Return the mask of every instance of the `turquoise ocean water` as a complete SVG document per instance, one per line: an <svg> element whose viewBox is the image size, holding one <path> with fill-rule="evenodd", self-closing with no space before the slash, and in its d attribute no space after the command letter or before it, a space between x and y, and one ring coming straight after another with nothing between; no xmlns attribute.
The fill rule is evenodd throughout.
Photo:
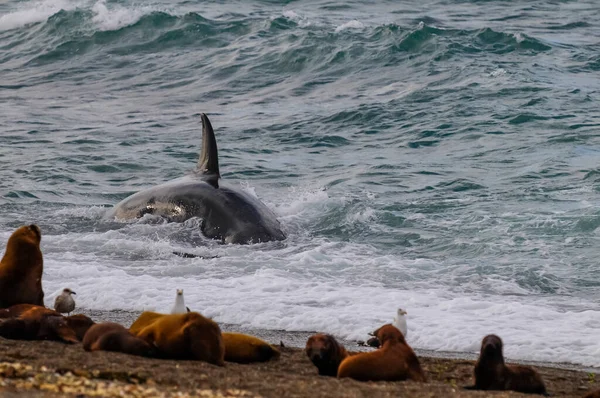
<svg viewBox="0 0 600 398"><path fill-rule="evenodd" d="M600 45L600 5L593 1L460 1L456 0L392 1L251 1L9 0L0 3L0 242L21 224L35 222L42 227L47 305L64 286L76 290L79 305L92 309L169 310L177 288L184 288L187 305L221 321L251 327L297 331L323 330L345 338L364 338L374 327L391 320L398 306L408 309L409 343L420 349L476 352L483 335L497 332L505 341L507 357L600 366ZM256 195L275 211L289 237L285 242L229 247L200 237L197 220L171 225L149 216L136 222L107 221L102 217L106 209L135 191L181 176L194 167L200 149L200 112L209 114L218 138L222 178ZM172 255L173 250L220 257L212 259L182 258Z"/></svg>

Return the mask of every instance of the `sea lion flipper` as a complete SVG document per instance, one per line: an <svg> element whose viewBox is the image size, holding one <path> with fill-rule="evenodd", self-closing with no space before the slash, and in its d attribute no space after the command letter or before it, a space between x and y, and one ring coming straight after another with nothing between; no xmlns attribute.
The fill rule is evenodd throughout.
<svg viewBox="0 0 600 398"><path fill-rule="evenodd" d="M202 113L201 118L203 126L202 137L202 148L197 167L197 172L211 178L205 179L205 181L218 188L218 180L220 176L218 160L218 153L215 135L211 124L206 114Z"/></svg>

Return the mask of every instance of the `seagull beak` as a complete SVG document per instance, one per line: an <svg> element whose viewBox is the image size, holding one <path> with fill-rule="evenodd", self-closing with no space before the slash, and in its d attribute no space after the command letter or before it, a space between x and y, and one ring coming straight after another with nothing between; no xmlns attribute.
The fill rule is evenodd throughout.
<svg viewBox="0 0 600 398"><path fill-rule="evenodd" d="M76 292L72 291L71 290L71 294L76 294Z"/></svg>

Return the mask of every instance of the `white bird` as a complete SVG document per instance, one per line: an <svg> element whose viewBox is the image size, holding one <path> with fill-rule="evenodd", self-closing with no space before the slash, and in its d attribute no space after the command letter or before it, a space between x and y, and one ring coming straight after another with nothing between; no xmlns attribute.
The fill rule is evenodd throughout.
<svg viewBox="0 0 600 398"><path fill-rule="evenodd" d="M175 304L171 310L171 314L183 314L189 312L186 306L185 306L183 294L183 289L177 289L176 299Z"/></svg>
<svg viewBox="0 0 600 398"><path fill-rule="evenodd" d="M401 331L405 338L407 337L407 333L408 331L407 327L407 323L405 315L407 315L407 312L401 308L398 308L397 312L397 316L394 318L393 325Z"/></svg>
<svg viewBox="0 0 600 398"><path fill-rule="evenodd" d="M54 304L54 309L58 312L63 314L65 313L70 314L75 308L75 302L72 296L75 292L68 288L65 288L60 295L56 297Z"/></svg>

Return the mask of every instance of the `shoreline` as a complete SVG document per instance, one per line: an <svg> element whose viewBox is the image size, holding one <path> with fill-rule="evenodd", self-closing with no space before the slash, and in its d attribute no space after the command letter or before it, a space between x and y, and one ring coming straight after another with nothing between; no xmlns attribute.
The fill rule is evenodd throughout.
<svg viewBox="0 0 600 398"><path fill-rule="evenodd" d="M308 338L318 331L292 331L252 328L249 328L234 324L218 323L223 331L244 333L253 335L275 345L282 343L287 347L303 349ZM81 308L74 311L86 315L97 321L107 321L119 323L127 327L131 325L142 311L114 310L94 310ZM510 358L505 358L507 363L510 363L533 366L600 374L600 368L575 363L534 361ZM412 347L418 357L452 360L468 360L475 361L479 353L429 350ZM368 351L372 348L358 345L356 340L343 339L336 336L336 339L348 349L352 351Z"/></svg>
<svg viewBox="0 0 600 398"><path fill-rule="evenodd" d="M285 347L279 347L281 357L264 363L241 364L227 362L221 367L198 361L145 358L112 352L85 352L80 344L67 344L51 341L31 341L0 339L0 395L26 397L72 397L91 396L114 397L253 397L278 398L283 396L303 398L356 397L400 397L423 398L452 396L457 398L484 397L524 397L519 393L508 391L476 391L463 389L473 384L474 354L471 359L464 355L448 358L448 353L434 353L417 349L419 360L427 378L426 384L411 381L393 382L365 382L318 375L316 367L310 362L302 347L311 332L288 332L242 328L236 325L223 324L222 329L249 333L275 344L283 340ZM557 397L580 398L589 392L600 389L600 380L597 371L592 372L535 364L536 369L542 377L550 394ZM112 321L128 326L140 313L127 311L101 311L80 309L74 313L83 313L98 321ZM356 342L343 341L351 351L355 351Z"/></svg>

